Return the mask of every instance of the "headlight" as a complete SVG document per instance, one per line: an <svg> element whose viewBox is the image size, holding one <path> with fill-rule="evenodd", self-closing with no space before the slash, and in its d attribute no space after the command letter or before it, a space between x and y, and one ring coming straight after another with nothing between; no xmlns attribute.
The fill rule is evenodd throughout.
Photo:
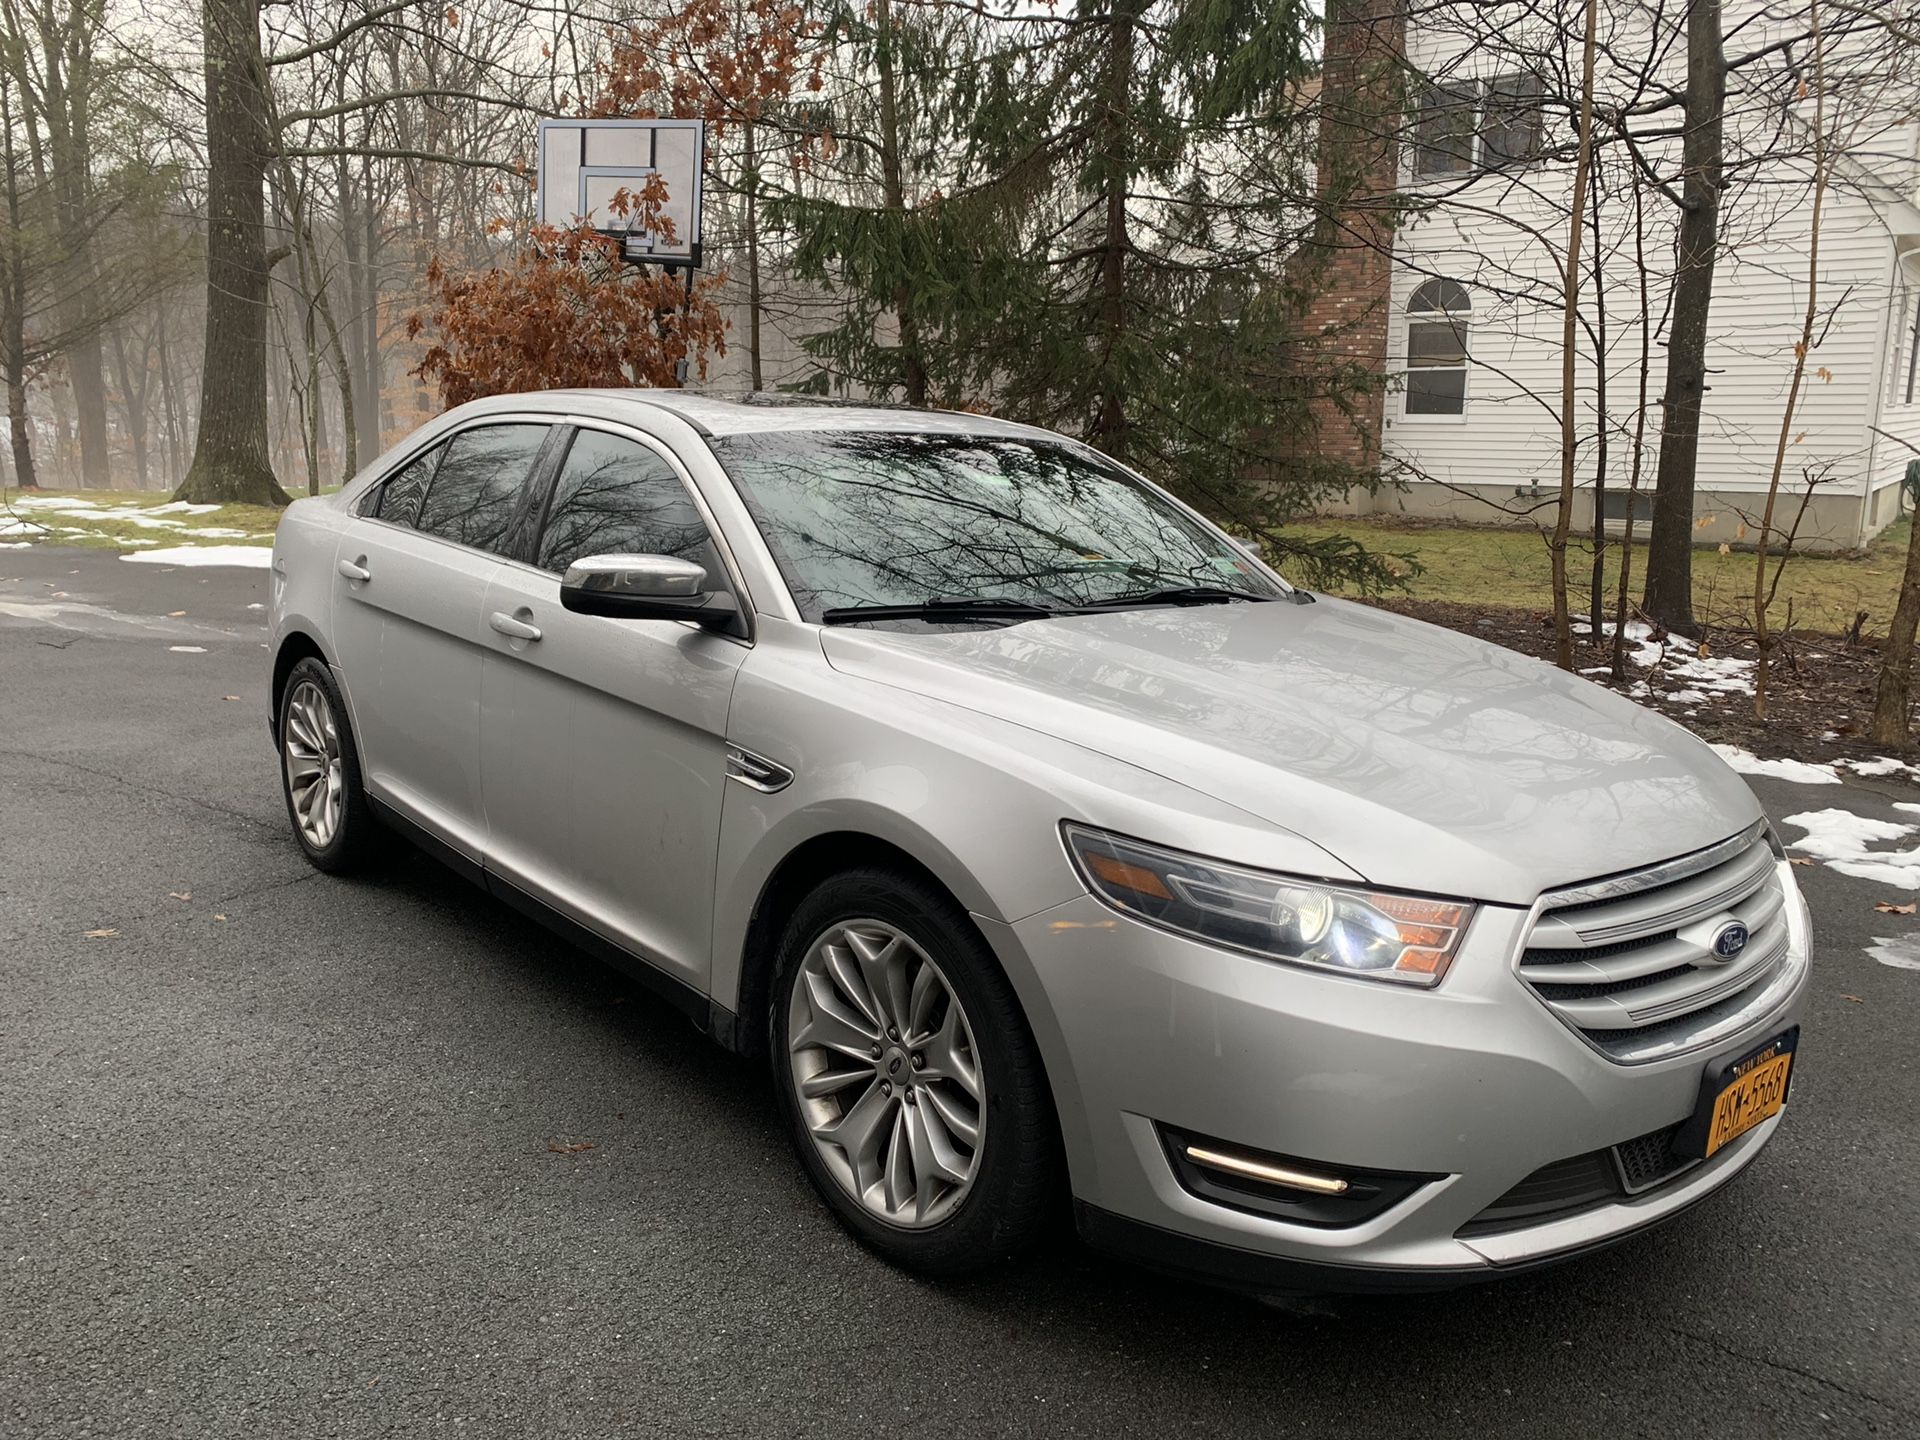
<svg viewBox="0 0 1920 1440"><path fill-rule="evenodd" d="M1475 907L1470 903L1349 888L1228 865L1067 823L1062 827L1070 853L1093 894L1114 908L1148 923L1211 943L1281 961L1361 977L1421 986L1437 985L1455 955Z"/></svg>

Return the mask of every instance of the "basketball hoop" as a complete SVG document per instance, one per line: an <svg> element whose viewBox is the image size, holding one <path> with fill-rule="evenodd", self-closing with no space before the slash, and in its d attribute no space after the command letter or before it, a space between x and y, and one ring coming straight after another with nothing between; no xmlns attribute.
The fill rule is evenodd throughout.
<svg viewBox="0 0 1920 1440"><path fill-rule="evenodd" d="M692 271L700 266L704 121L683 119L553 119L540 121L537 145L537 217L544 224L566 229L583 222L620 243L622 255L631 262ZM667 196L658 213L672 224L673 238L644 227L636 214L618 215L612 205L622 190L636 198L657 176Z"/></svg>

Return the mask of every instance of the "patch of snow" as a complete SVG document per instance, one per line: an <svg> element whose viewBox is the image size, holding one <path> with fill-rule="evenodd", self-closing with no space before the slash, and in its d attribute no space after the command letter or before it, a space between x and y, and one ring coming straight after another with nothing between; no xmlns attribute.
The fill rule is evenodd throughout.
<svg viewBox="0 0 1920 1440"><path fill-rule="evenodd" d="M61 496L36 496L21 495L11 502L16 508L41 509L56 511L91 511L101 508L98 502Z"/></svg>
<svg viewBox="0 0 1920 1440"><path fill-rule="evenodd" d="M1838 784L1842 782L1832 766L1789 759L1762 759L1739 747L1715 743L1709 747L1738 773L1771 777L1801 784Z"/></svg>
<svg viewBox="0 0 1920 1440"><path fill-rule="evenodd" d="M148 508L148 513L155 514L177 513L195 515L215 512L221 508L219 504L207 503L198 504L182 501L175 501Z"/></svg>
<svg viewBox="0 0 1920 1440"><path fill-rule="evenodd" d="M248 603L246 607L249 611L258 611L265 608L263 604L258 602Z"/></svg>
<svg viewBox="0 0 1920 1440"><path fill-rule="evenodd" d="M1662 698L1674 703L1697 706L1709 703L1712 697L1704 691L1693 689L1684 689L1669 692Z"/></svg>
<svg viewBox="0 0 1920 1440"><path fill-rule="evenodd" d="M270 546L225 545L168 547L121 555L122 561L187 566L236 566L266 569L271 563L273 552Z"/></svg>
<svg viewBox="0 0 1920 1440"><path fill-rule="evenodd" d="M45 533L45 527L38 524L17 520L9 520L0 525L0 535L19 535L23 534L36 535Z"/></svg>
<svg viewBox="0 0 1920 1440"><path fill-rule="evenodd" d="M1882 756L1866 760L1844 758L1835 762L1836 766L1852 770L1860 775L1877 777L1895 775L1920 776L1920 770L1908 763L1895 758Z"/></svg>
<svg viewBox="0 0 1920 1440"><path fill-rule="evenodd" d="M171 653L199 654L207 653L205 647L190 645L175 645L168 647Z"/></svg>
<svg viewBox="0 0 1920 1440"><path fill-rule="evenodd" d="M1625 629L1625 656L1634 664L1687 684L1687 696L1703 691L1721 694L1753 694L1755 661L1733 657L1700 656L1696 642L1674 633L1656 641L1654 628L1641 621L1629 621ZM1602 622L1602 632L1610 636L1614 632L1612 622ZM1694 703L1689 698L1680 703Z"/></svg>
<svg viewBox="0 0 1920 1440"><path fill-rule="evenodd" d="M1908 890L1920 889L1920 845L1904 850L1875 850L1868 848L1874 841L1896 841L1912 835L1920 826L1857 815L1844 809L1833 808L1785 817L1784 823L1808 832L1802 840L1789 842L1789 848L1805 852L1843 874Z"/></svg>
<svg viewBox="0 0 1920 1440"><path fill-rule="evenodd" d="M29 541L0 541L0 549L26 548L30 548L33 542Z"/></svg>
<svg viewBox="0 0 1920 1440"><path fill-rule="evenodd" d="M248 539L255 538L252 533L241 529L222 527L187 527L185 533L199 537L226 539Z"/></svg>
<svg viewBox="0 0 1920 1440"><path fill-rule="evenodd" d="M1910 970L1920 970L1920 933L1913 933L1899 937L1875 937L1872 944L1867 947L1866 953L1880 963L1894 968Z"/></svg>

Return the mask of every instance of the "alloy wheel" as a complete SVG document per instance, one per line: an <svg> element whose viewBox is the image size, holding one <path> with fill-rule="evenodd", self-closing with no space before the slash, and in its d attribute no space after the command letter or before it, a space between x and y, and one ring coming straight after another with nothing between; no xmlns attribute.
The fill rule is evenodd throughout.
<svg viewBox="0 0 1920 1440"><path fill-rule="evenodd" d="M305 679L296 686L288 702L282 733L283 759L287 789L295 821L308 844L315 850L325 850L338 832L345 796L340 737L333 707L320 685Z"/></svg>
<svg viewBox="0 0 1920 1440"><path fill-rule="evenodd" d="M961 1002L936 963L906 934L879 920L861 919L836 924L815 940L800 964L788 1002L788 1047L792 1081L809 1135L821 1160L843 1189L873 1216L891 1225L914 1229L938 1225L962 1203L977 1174L983 1143L985 1095L970 1023Z"/></svg>

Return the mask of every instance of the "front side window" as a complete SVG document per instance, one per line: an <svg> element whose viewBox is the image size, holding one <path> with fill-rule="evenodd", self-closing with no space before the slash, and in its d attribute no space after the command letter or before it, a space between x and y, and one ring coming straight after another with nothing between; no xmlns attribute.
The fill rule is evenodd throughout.
<svg viewBox="0 0 1920 1440"><path fill-rule="evenodd" d="M474 427L456 434L448 443L420 507L416 528L475 549L499 553L504 549L532 464L546 439L549 425L517 423Z"/></svg>
<svg viewBox="0 0 1920 1440"><path fill-rule="evenodd" d="M662 456L635 441L585 428L576 433L557 481L538 549L539 567L562 575L574 561L587 556L607 554L668 555L692 560L706 568L712 584L724 583L724 572L703 518L675 470Z"/></svg>
<svg viewBox="0 0 1920 1440"><path fill-rule="evenodd" d="M1464 287L1449 279L1431 279L1417 287L1407 305L1407 362L1403 409L1407 416L1459 416L1464 415L1469 357L1470 300Z"/></svg>
<svg viewBox="0 0 1920 1440"><path fill-rule="evenodd" d="M804 615L814 622L829 608L920 604L933 600L1011 601L1054 608L1095 604L1167 588L1201 586L1260 596L1284 594L1284 589L1232 542L1103 458L1062 442L1010 437L880 432L797 431L717 436L710 443L750 507Z"/></svg>

